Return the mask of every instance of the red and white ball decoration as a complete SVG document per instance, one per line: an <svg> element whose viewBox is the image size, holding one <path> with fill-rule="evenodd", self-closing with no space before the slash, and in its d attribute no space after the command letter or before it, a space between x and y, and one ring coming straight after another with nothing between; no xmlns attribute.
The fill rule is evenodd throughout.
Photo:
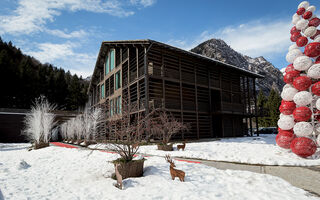
<svg viewBox="0 0 320 200"><path fill-rule="evenodd" d="M306 0L300 3L296 12L292 17L293 26L290 31L290 39L293 43L289 48L286 58L289 64L285 70L284 79L285 85L281 93L282 101L279 109L281 113L278 122L278 134L276 138L277 145L285 149L289 149L298 156L305 158L313 155L317 150L317 145L320 146L320 31L318 27L320 24L320 19L314 14L316 7L311 5Z"/></svg>

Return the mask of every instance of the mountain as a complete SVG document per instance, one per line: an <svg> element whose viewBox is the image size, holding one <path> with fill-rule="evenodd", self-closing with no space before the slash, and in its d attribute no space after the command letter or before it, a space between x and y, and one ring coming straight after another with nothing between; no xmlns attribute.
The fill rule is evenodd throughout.
<svg viewBox="0 0 320 200"><path fill-rule="evenodd" d="M275 67L269 62L261 56L256 58L252 58L248 56L240 54L240 53L234 50L229 46L221 39L211 39L200 44L191 50L192 52L206 56L220 61L226 63L245 69L249 70L264 76L264 79L258 79L257 82L256 89L259 90L261 89L265 94L269 94L269 91L273 88L279 91L281 91L284 84L283 79L283 75L280 70Z"/></svg>

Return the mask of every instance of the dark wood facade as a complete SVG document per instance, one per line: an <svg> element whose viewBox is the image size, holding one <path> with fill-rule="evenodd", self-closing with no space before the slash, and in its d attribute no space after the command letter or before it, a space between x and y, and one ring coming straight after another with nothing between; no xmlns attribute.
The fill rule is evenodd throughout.
<svg viewBox="0 0 320 200"><path fill-rule="evenodd" d="M91 106L99 106L103 108L110 108L105 111L107 120L110 116L110 112L115 113L119 106L114 103L119 97L129 103L137 105L137 110L131 113L137 115L144 113L148 113L150 109L162 107L171 112L174 116L191 125L189 133L183 133L177 138L201 138L242 136L252 131L253 126L252 119L257 117L255 79L263 76L199 55L152 40L134 40L132 41L121 41L103 42L99 54L88 92ZM114 57L113 68L106 69L107 56L111 56L110 51ZM121 73L121 85L119 89L115 86Z"/></svg>

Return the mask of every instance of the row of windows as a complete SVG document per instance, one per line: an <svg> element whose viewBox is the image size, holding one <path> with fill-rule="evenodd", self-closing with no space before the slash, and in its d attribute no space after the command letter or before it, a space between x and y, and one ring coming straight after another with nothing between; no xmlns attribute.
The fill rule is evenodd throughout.
<svg viewBox="0 0 320 200"><path fill-rule="evenodd" d="M102 84L100 90L101 88L100 92L101 90L100 98L103 99L107 96L105 96L105 93L108 97L110 93L107 91L109 91L109 84L110 86L112 91L114 90L113 87L114 83L113 85L114 80L113 77L115 76L111 76L109 81L109 79L105 80L107 81L106 86L105 88L105 84ZM119 89L120 87L121 89L121 71L120 69L117 73L116 71L115 78L115 90ZM110 81L111 83L107 82ZM113 92L111 93L112 95L113 93ZM106 90L107 92L105 92Z"/></svg>
<svg viewBox="0 0 320 200"><path fill-rule="evenodd" d="M110 100L110 116L117 115L115 114L120 114L121 112L121 95L115 98Z"/></svg>
<svg viewBox="0 0 320 200"><path fill-rule="evenodd" d="M116 50L112 49L107 53L105 65L105 73L106 75L114 69L115 65L115 51Z"/></svg>

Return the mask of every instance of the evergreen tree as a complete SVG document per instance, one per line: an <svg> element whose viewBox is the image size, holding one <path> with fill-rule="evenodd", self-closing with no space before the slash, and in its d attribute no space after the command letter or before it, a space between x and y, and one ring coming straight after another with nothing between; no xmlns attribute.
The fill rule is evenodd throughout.
<svg viewBox="0 0 320 200"><path fill-rule="evenodd" d="M7 43L2 41L0 36L0 75L2 76L0 79L0 89L1 93L0 104L0 108L20 108L29 109L33 100L41 95L46 96L50 102L55 103L62 109L69 109L74 110L84 106L87 100L87 89L89 83L81 78L79 79L77 75L73 75L69 72L65 73L64 69L59 69L49 64L42 64L35 59L27 55L23 55L20 49L16 48L11 42Z"/></svg>
<svg viewBox="0 0 320 200"><path fill-rule="evenodd" d="M268 114L266 106L267 100L267 99L263 92L262 91L261 89L258 94L257 101L258 112L259 116L262 116L258 118L259 120L259 126L261 127L265 127L266 124L265 119L265 115L267 115Z"/></svg>

